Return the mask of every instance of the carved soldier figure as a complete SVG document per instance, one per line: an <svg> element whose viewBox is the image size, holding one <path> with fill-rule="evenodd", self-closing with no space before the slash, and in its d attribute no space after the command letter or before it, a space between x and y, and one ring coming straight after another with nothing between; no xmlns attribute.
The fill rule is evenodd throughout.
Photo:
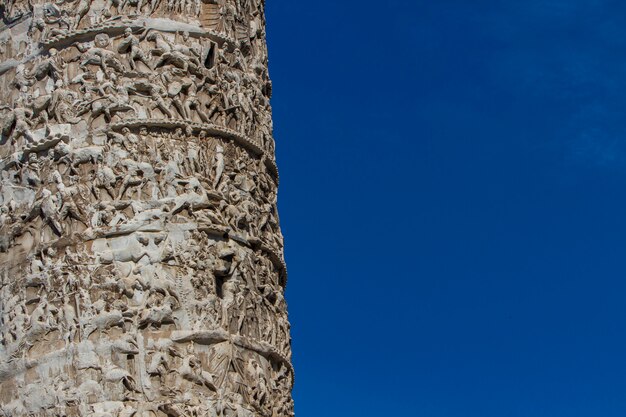
<svg viewBox="0 0 626 417"><path fill-rule="evenodd" d="M110 74L109 68L121 73L124 72L124 67L118 55L107 49L110 43L110 37L105 33L96 35L94 40L95 48L87 44L77 43L74 44L76 47L82 54L80 58L80 67L84 69L89 65L98 65L104 74Z"/></svg>
<svg viewBox="0 0 626 417"><path fill-rule="evenodd" d="M64 63L59 59L57 49L51 48L48 52L48 56L44 57L40 62L35 65L28 75L30 77L38 80L42 80L47 77L49 77L55 81L63 74L63 67Z"/></svg>
<svg viewBox="0 0 626 417"><path fill-rule="evenodd" d="M134 36L131 28L127 28L124 33L124 38L118 46L118 52L128 54L128 62L131 70L136 71L136 65L135 61L139 61L145 64L148 68L152 68L145 54L141 48L140 44L140 40L135 36Z"/></svg>
<svg viewBox="0 0 626 417"><path fill-rule="evenodd" d="M82 223L85 227L89 227L82 209L79 207L79 203L75 202L78 195L78 190L76 184L76 177L72 176L69 177L70 181L70 186L65 186L65 185L59 172L57 170L53 175L58 190L57 194L60 207L59 215L62 220L69 219L74 219Z"/></svg>
<svg viewBox="0 0 626 417"><path fill-rule="evenodd" d="M46 188L41 190L41 195L29 215L27 215L23 220L27 222L33 220L38 217L41 217L44 223L48 224L57 235L62 235L64 230L62 225L57 206L57 200L53 195L51 191Z"/></svg>
<svg viewBox="0 0 626 417"><path fill-rule="evenodd" d="M198 110L198 114L201 118L203 122L208 123L213 123L214 115L219 112L224 110L224 106L223 101L224 97L219 87L215 85L205 87L205 88L210 98L204 103L204 106L207 110L204 112Z"/></svg>
<svg viewBox="0 0 626 417"><path fill-rule="evenodd" d="M15 107L9 115L9 118L4 120L3 127L3 135L7 135L8 137L13 143L23 136L28 142L34 142L34 137L31 128L30 121L33 115L33 111L23 106L25 105L23 98L20 96L17 101Z"/></svg>
<svg viewBox="0 0 626 417"><path fill-rule="evenodd" d="M235 32L235 19L236 11L234 6L229 2L225 2L220 10L221 18L225 33L231 38L235 38L236 33Z"/></svg>
<svg viewBox="0 0 626 417"><path fill-rule="evenodd" d="M51 98L50 107L55 118L58 123L78 123L80 120L75 117L75 113L71 110L73 109L73 104L77 99L77 95L65 87L63 80L60 79L55 82L55 87L52 93Z"/></svg>
<svg viewBox="0 0 626 417"><path fill-rule="evenodd" d="M150 117L153 117L153 110L158 109L165 115L169 118L173 118L173 115L169 108L169 105L165 101L165 97L168 97L168 94L162 86L157 84L153 84L150 88L149 92L149 96L151 100L150 106L147 110Z"/></svg>
<svg viewBox="0 0 626 417"><path fill-rule="evenodd" d="M21 171L22 184L26 186L32 187L36 187L41 184L40 173L41 166L38 158L36 153L30 153L28 156L28 161L23 167Z"/></svg>
<svg viewBox="0 0 626 417"><path fill-rule="evenodd" d="M74 11L74 17L73 28L74 30L78 29L79 25L80 25L81 21L90 10L91 0L79 0Z"/></svg>

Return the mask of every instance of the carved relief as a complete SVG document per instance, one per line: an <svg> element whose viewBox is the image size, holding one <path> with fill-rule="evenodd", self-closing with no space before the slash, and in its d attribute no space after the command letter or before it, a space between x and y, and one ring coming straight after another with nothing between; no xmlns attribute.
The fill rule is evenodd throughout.
<svg viewBox="0 0 626 417"><path fill-rule="evenodd" d="M278 180L275 166L262 1L128 0L83 0L49 3L16 1L3 2L4 27L0 32L0 112L3 121L0 130L0 294L0 414L7 416L292 416L290 331L284 294L286 274L276 201Z"/></svg>

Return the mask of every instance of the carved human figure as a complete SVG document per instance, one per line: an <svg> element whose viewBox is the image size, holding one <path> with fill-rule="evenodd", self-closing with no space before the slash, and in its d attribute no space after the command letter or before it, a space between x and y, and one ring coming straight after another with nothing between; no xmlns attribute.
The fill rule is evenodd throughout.
<svg viewBox="0 0 626 417"><path fill-rule="evenodd" d="M20 96L17 101L14 108L9 114L8 118L3 121L3 134L10 142L14 143L19 139L23 137L29 142L34 142L34 137L31 128L30 121L33 115L33 111L25 107L24 99Z"/></svg>
<svg viewBox="0 0 626 417"><path fill-rule="evenodd" d="M124 37L122 41L118 46L118 52L128 54L128 63L132 71L136 71L136 61L139 61L146 65L148 68L152 68L150 64L147 57L144 52L141 48L140 44L140 40L134 35L131 28L127 28L124 33Z"/></svg>
<svg viewBox="0 0 626 417"><path fill-rule="evenodd" d="M216 146L215 161L215 175L213 181L213 188L217 190L225 167L224 154L224 148L219 145Z"/></svg>
<svg viewBox="0 0 626 417"><path fill-rule="evenodd" d="M70 219L76 220L88 227L84 212L78 205L84 205L84 203L78 203L77 200L79 196L78 190L76 184L76 176L69 176L70 183L69 187L64 184L60 173L57 170L53 175L57 189L57 198L60 204L59 215L61 220Z"/></svg>

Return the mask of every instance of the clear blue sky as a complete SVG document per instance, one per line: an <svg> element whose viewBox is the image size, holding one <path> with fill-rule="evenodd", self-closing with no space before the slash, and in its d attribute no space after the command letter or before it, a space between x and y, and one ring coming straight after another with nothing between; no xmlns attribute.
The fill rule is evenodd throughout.
<svg viewBox="0 0 626 417"><path fill-rule="evenodd" d="M512 1L452 0L326 1L266 0L277 156L281 177L279 204L290 277L287 291L292 329L296 384L294 393L297 417L406 416L453 417L626 417L626 1L520 0Z"/></svg>

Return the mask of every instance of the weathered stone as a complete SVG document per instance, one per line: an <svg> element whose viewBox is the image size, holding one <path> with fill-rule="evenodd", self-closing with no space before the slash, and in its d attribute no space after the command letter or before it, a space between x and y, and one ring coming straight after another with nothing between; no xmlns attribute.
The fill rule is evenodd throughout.
<svg viewBox="0 0 626 417"><path fill-rule="evenodd" d="M6 416L293 416L290 332L284 290L287 281L276 204L278 177L274 157L263 0L80 0L55 2L16 0L3 2L0 30L0 250L0 414Z"/></svg>

